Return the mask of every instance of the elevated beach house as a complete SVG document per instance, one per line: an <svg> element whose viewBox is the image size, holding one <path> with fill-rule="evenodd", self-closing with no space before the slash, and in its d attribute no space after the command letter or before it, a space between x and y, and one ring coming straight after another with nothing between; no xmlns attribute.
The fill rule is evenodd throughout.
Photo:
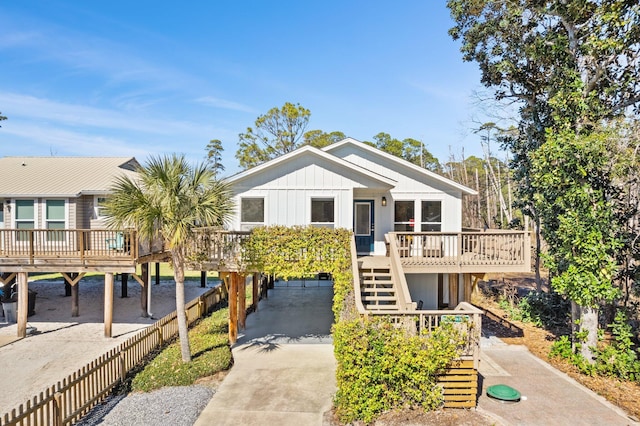
<svg viewBox="0 0 640 426"><path fill-rule="evenodd" d="M369 310L390 310L416 308L431 310L456 307L460 302L469 301L473 280L489 272L530 271L529 243L526 232L462 230L462 197L477 195L476 191L409 162L351 138L347 138L322 149L306 146L238 174L230 178L238 208L231 229L246 230L265 225L304 225L350 229L354 232L356 249L359 259L363 307ZM388 282L394 281L390 290Z"/></svg>
<svg viewBox="0 0 640 426"><path fill-rule="evenodd" d="M481 320L481 311L469 303L474 286L478 279L491 272L530 272L530 240L528 231L507 231L464 229L462 225L462 198L477 195L476 191L356 140L348 138L322 149L306 146L238 174L230 178L237 206L232 229L246 231L264 225L311 226L351 229L354 234L352 249L355 303L359 313L368 316L383 316L412 333L428 332L444 323L452 323L468 337L461 356L438 380L444 389L445 407L474 407L477 399Z"/></svg>
<svg viewBox="0 0 640 426"><path fill-rule="evenodd" d="M169 254L160 246L139 243L135 229L109 230L105 228L101 205L109 194L109 189L117 177L124 175L134 177L139 163L132 157L5 157L0 159L0 275L0 285L5 286L16 279L19 295L28 293L28 273L55 272L63 273L67 282L71 284L72 316L77 310L77 283L87 272L98 271L105 273L105 335L111 336L114 273L130 273L147 289L148 275L144 280L136 275L137 265L142 265L143 276L149 262L165 260ZM18 336L25 336L27 312L27 298L18 298Z"/></svg>

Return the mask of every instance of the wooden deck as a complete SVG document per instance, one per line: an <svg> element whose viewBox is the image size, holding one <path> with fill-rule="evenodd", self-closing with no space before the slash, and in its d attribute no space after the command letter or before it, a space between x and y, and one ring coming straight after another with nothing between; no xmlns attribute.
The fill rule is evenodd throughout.
<svg viewBox="0 0 640 426"><path fill-rule="evenodd" d="M159 244L152 245L140 243L136 231L132 230L80 229L71 230L15 229L0 229L0 272L81 272L94 271L119 273L136 271L136 264L165 259L170 254Z"/></svg>
<svg viewBox="0 0 640 426"><path fill-rule="evenodd" d="M390 233L389 238L395 239L403 268L406 273L478 273L501 272L529 272L531 268L531 248L529 232L521 231L488 231L482 232L440 233L435 232L413 233Z"/></svg>

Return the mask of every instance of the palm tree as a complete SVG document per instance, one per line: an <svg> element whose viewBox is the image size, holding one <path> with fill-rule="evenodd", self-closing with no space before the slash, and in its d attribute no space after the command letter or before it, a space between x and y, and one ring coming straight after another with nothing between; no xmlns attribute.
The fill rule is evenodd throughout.
<svg viewBox="0 0 640 426"><path fill-rule="evenodd" d="M182 359L188 363L191 359L185 308L184 283L184 266L186 249L193 235L193 228L200 226L221 226L230 219L234 206L228 184L215 178L211 170L203 163L191 167L182 155L158 157L151 157L146 165L138 168L138 178L134 179L124 176L117 179L111 189L112 193L105 205L105 214L107 218L107 226L113 229L136 228L141 239L150 241L159 237L164 238L165 246L171 251L174 276L176 284L176 308Z"/></svg>

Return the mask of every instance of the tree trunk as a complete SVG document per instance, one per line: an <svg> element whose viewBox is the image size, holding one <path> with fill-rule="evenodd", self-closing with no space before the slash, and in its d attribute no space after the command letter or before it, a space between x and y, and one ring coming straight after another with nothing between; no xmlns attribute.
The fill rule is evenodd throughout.
<svg viewBox="0 0 640 426"><path fill-rule="evenodd" d="M580 331L586 335L586 339L583 343L581 349L581 353L588 362L592 364L595 362L594 348L596 348L598 340L598 309L596 308L580 306L580 312L581 318L580 327Z"/></svg>
<svg viewBox="0 0 640 426"><path fill-rule="evenodd" d="M536 214L534 222L536 244L535 255L535 266L534 264L535 271L535 275L536 289L539 294L542 290L542 281L540 272L541 264L541 238L540 219ZM549 290L551 290L551 284L549 281Z"/></svg>
<svg viewBox="0 0 640 426"><path fill-rule="evenodd" d="M594 364L595 360L594 348L596 348L598 341L598 316L599 312L598 308L587 307L578 305L572 301L572 318L573 328L572 333L580 332L586 337L580 341L574 341L574 345L579 342L580 346L580 353L588 363ZM579 325L576 327L576 320L578 320Z"/></svg>
<svg viewBox="0 0 640 426"><path fill-rule="evenodd" d="M172 257L174 273L174 277L176 284L176 311L178 323L178 332L183 362L191 362L191 354L188 336L188 330L185 306L184 277L184 258L180 247L173 247L172 253Z"/></svg>

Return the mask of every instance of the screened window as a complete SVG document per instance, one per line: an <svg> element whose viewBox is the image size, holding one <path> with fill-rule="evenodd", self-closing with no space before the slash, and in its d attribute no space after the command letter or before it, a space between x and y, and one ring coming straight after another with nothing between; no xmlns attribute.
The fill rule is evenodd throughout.
<svg viewBox="0 0 640 426"><path fill-rule="evenodd" d="M414 232L415 214L415 205L414 201L395 201L394 206L394 231L401 232Z"/></svg>
<svg viewBox="0 0 640 426"><path fill-rule="evenodd" d="M258 224L264 224L264 198L242 198L241 201L241 223Z"/></svg>
<svg viewBox="0 0 640 426"><path fill-rule="evenodd" d="M65 211L65 200L46 200L45 214L46 216L46 228L49 230L63 230L66 228ZM47 237L48 241L64 241L64 232L60 231L61 232L48 232Z"/></svg>
<svg viewBox="0 0 640 426"><path fill-rule="evenodd" d="M421 231L426 232L430 231L435 232L440 232L442 219L441 212L441 201L422 201L421 220Z"/></svg>
<svg viewBox="0 0 640 426"><path fill-rule="evenodd" d="M311 222L313 225L320 226L333 227L334 223L334 199L311 199Z"/></svg>
<svg viewBox="0 0 640 426"><path fill-rule="evenodd" d="M16 229L34 229L35 225L35 217L34 200L15 200L15 221ZM16 237L18 241L29 241L29 234L25 232L18 232Z"/></svg>

